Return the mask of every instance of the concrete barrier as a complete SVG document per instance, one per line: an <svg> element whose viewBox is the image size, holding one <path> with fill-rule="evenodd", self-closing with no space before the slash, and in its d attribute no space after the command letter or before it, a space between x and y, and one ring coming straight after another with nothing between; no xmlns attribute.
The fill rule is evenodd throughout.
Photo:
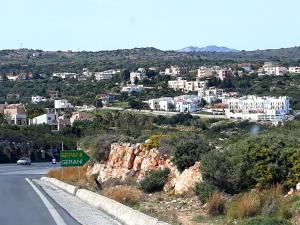
<svg viewBox="0 0 300 225"><path fill-rule="evenodd" d="M40 180L51 183L65 191L73 195L76 195L78 198L92 206L105 212L118 220L122 223L126 225L171 225L167 223L162 222L155 218L147 215L131 208L116 201L88 190L84 189L80 189L77 187L63 182L54 178L42 177Z"/></svg>
<svg viewBox="0 0 300 225"><path fill-rule="evenodd" d="M85 189L80 189L76 192L76 196L82 200L95 207L104 211L112 216L116 218L121 222L127 225L157 225L159 221L155 218L149 216L131 208L120 203L116 201L87 190Z"/></svg>
<svg viewBox="0 0 300 225"><path fill-rule="evenodd" d="M73 195L75 195L77 191L79 188L77 186L71 185L61 181L54 178L42 177L41 180L44 181L49 182L60 188L65 191Z"/></svg>

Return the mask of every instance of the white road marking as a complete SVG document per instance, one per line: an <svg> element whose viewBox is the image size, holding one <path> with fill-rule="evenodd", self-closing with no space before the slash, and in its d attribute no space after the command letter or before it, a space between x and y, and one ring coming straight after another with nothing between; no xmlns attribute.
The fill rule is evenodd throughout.
<svg viewBox="0 0 300 225"><path fill-rule="evenodd" d="M30 179L26 178L25 179L31 186L41 199L51 215L57 225L66 225L66 224L62 218L53 206L48 200L42 193L33 183Z"/></svg>

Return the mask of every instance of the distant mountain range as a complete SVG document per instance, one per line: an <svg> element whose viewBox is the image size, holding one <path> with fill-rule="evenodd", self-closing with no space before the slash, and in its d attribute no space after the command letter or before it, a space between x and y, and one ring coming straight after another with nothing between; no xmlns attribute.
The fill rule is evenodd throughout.
<svg viewBox="0 0 300 225"><path fill-rule="evenodd" d="M196 47L192 46L188 47L178 50L178 52L218 52L222 53L231 52L239 52L239 50L234 49L221 46L221 47L214 45L209 45L211 46L201 47Z"/></svg>

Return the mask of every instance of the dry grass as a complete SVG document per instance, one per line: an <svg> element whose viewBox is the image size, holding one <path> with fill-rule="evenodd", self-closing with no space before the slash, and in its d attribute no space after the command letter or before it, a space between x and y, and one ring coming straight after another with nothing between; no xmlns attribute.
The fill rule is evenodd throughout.
<svg viewBox="0 0 300 225"><path fill-rule="evenodd" d="M208 199L207 204L207 211L209 215L214 216L220 215L224 214L225 209L225 205L226 201L222 193L216 192L214 193L213 193L211 197Z"/></svg>
<svg viewBox="0 0 300 225"><path fill-rule="evenodd" d="M228 203L226 209L227 207L227 217L230 219L238 219L245 218L257 215L260 211L261 204L260 201L260 197L259 193L255 192L248 192L244 194L239 196Z"/></svg>
<svg viewBox="0 0 300 225"><path fill-rule="evenodd" d="M123 204L125 204L131 206L136 205L141 201L142 197L142 193L137 187L131 186L115 186L117 187L112 187L103 189L102 194L107 197L111 198Z"/></svg>
<svg viewBox="0 0 300 225"><path fill-rule="evenodd" d="M50 170L47 175L49 177L58 179L68 183L76 185L80 187L88 187L91 182L89 177L87 177L87 167L67 167L63 169L63 173L61 167L60 169Z"/></svg>
<svg viewBox="0 0 300 225"><path fill-rule="evenodd" d="M265 214L277 214L277 208L282 205L283 194L284 190L282 185L278 185L268 189L260 191L249 192L242 194L238 196L228 203L226 208L227 212L227 217L230 219L239 219L246 218L258 215L262 213Z"/></svg>

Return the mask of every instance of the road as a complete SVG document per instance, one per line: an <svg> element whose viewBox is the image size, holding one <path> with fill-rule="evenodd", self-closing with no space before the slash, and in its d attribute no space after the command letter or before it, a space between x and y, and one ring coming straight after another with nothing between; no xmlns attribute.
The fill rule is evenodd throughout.
<svg viewBox="0 0 300 225"><path fill-rule="evenodd" d="M152 115L150 114L155 115L172 116L180 113L178 112L162 111L148 110L144 110L126 109L118 107L105 107L102 109L106 109L120 111L129 111L137 113ZM203 114L195 113L191 113L192 116L196 116L205 119L213 119L211 118L220 119L224 119L226 118L225 115L209 114Z"/></svg>
<svg viewBox="0 0 300 225"><path fill-rule="evenodd" d="M11 164L0 164L0 224L7 225L58 225L57 221L56 219L60 217L67 225L79 225L79 223L73 218L62 208L51 199L36 185L35 186L43 195L49 203L47 209L46 205L34 189L25 178L39 178L48 171L52 166L48 163L34 163L30 166L19 166ZM59 214L53 217L49 210L49 205L55 209L51 211L55 211Z"/></svg>

